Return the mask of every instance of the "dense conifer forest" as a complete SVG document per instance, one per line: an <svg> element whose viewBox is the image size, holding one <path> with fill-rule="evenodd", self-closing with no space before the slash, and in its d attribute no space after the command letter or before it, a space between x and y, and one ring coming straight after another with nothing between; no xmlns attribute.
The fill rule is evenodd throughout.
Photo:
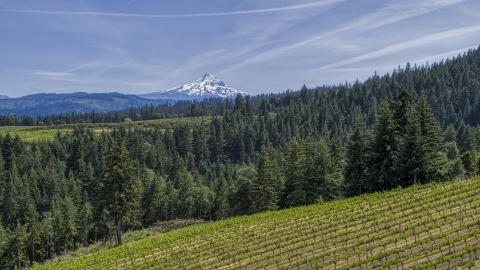
<svg viewBox="0 0 480 270"><path fill-rule="evenodd" d="M438 63L400 67L383 76L375 74L366 81L313 88L304 87L299 91L251 97L238 95L234 100L211 99L202 101L188 101L108 113L68 114L34 118L7 115L0 117L0 125L47 125L69 123L94 123L117 122L179 117L210 116L212 120L207 124L200 122L193 126L180 124L172 128L122 126L111 131L98 132L91 126L78 125L72 133L58 134L53 140L27 143L9 134L0 137L0 252L0 266L7 269L26 267L100 240L112 245L122 245L122 232L151 226L160 221L175 219L194 219L219 220L228 217L315 203L420 183L451 180L467 172L474 172L480 168L477 156L480 144L480 49Z"/></svg>

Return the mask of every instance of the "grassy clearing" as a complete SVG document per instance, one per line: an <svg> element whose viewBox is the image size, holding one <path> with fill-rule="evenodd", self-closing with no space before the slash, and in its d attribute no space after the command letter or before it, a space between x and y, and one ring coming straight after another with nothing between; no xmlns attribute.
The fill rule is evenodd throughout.
<svg viewBox="0 0 480 270"><path fill-rule="evenodd" d="M36 127L14 126L2 126L0 129L0 134L5 137L8 133L12 136L18 135L21 140L25 142L29 142L45 140L52 140L58 132L64 133L71 132L72 128L60 127Z"/></svg>
<svg viewBox="0 0 480 270"><path fill-rule="evenodd" d="M0 126L0 133L4 136L9 133L13 136L18 135L22 141L28 142L44 140L53 140L57 132L64 133L71 132L75 127L82 126L86 128L92 129L97 132L108 131L114 128L118 128L122 126L126 128L153 128L158 127L162 129L172 128L179 125L186 125L192 127L202 125L207 126L211 121L211 117L190 117L188 118L180 118L162 119L124 123L78 124L59 125L49 126Z"/></svg>
<svg viewBox="0 0 480 270"><path fill-rule="evenodd" d="M130 242L125 245L42 266L37 269L248 269L365 269L369 268L400 269L410 268L421 269L450 269L456 267L468 268L476 266L480 253L480 177L460 182L436 183L368 195L321 204L234 218L190 227Z"/></svg>

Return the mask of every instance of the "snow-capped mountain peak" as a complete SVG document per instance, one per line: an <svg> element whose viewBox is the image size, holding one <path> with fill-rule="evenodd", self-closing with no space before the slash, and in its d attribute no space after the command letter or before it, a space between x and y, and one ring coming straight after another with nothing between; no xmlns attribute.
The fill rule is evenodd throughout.
<svg viewBox="0 0 480 270"><path fill-rule="evenodd" d="M239 93L243 95L248 95L247 93L237 90L227 85L222 81L215 76L209 73L206 73L199 79L191 83L179 86L165 90L142 95L139 96L151 99L200 99L208 97L223 97L221 98L234 97Z"/></svg>
<svg viewBox="0 0 480 270"><path fill-rule="evenodd" d="M213 83L224 84L224 82L220 80L215 76L209 73L207 73L203 75L201 79L197 80L196 82L204 81L208 81Z"/></svg>

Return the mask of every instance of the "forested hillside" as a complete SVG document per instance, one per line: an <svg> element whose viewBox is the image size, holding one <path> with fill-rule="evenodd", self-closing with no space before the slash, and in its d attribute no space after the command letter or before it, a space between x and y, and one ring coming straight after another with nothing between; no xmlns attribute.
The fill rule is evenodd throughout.
<svg viewBox="0 0 480 270"><path fill-rule="evenodd" d="M132 107L140 107L146 104L155 105L163 104L171 100L148 100L135 95L126 95L119 93L94 93L90 94L82 92L62 94L47 93L34 94L16 98L0 99L0 114L5 115L27 115L23 121L23 125L32 125L36 122L33 119L38 116L42 117L53 114L69 113L74 115L78 113L89 113L93 111L104 113L116 110L123 110Z"/></svg>
<svg viewBox="0 0 480 270"><path fill-rule="evenodd" d="M228 217L315 203L414 184L450 180L464 173L478 171L477 151L480 145L479 117L480 113L480 50L471 50L458 58L428 65L401 68L381 77L376 74L366 82L311 89L304 87L297 92L251 97L238 95L234 100L211 99L200 102L183 102L110 113L54 115L42 118L2 116L0 121L19 124L27 119L31 125L48 125L54 123L103 122L107 119L117 122L173 117L210 116L210 121L176 125L172 127L121 125L101 132L93 126L77 125L71 132L58 134L51 140L27 142L9 134L0 136L0 207L1 211L0 242L0 263L7 269L32 265L99 239L113 245L122 244L122 232L149 226L159 221L178 218L218 220Z"/></svg>

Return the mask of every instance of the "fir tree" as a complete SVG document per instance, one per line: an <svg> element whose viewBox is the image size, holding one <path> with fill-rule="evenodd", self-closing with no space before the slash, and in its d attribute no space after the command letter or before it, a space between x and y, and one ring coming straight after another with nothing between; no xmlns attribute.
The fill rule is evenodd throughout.
<svg viewBox="0 0 480 270"><path fill-rule="evenodd" d="M367 187L369 191L385 190L395 187L399 184L395 166L397 164L398 154L398 147L401 137L398 131L391 106L386 103L382 108L378 116L377 122L374 126L374 133L373 140L368 152L367 163Z"/></svg>
<svg viewBox="0 0 480 270"><path fill-rule="evenodd" d="M65 250L69 248L75 249L75 240L78 234L77 225L77 209L72 199L68 196L64 198L62 205L62 212L64 216L63 219L62 229L62 234L65 239L64 242L64 246Z"/></svg>
<svg viewBox="0 0 480 270"><path fill-rule="evenodd" d="M447 142L456 142L457 136L457 132L454 127L453 124L449 124L451 125L448 125L444 132L444 141Z"/></svg>
<svg viewBox="0 0 480 270"><path fill-rule="evenodd" d="M474 133L471 126L466 124L464 123L466 122L461 121L458 128L457 133L457 145L461 153L467 152L475 149L475 140Z"/></svg>
<svg viewBox="0 0 480 270"><path fill-rule="evenodd" d="M125 219L138 207L140 194L139 193L139 180L135 175L135 168L134 163L130 158L123 137L119 135L110 145L107 154L104 174L101 185L102 185L103 203L104 207L110 214L113 220L117 245L121 245Z"/></svg>
<svg viewBox="0 0 480 270"><path fill-rule="evenodd" d="M287 195L285 199L286 205L290 207L300 205L307 205L307 196L305 192L306 187L305 184L305 173L306 157L304 152L297 137L294 138L287 148L286 166L285 175L285 194Z"/></svg>
<svg viewBox="0 0 480 270"><path fill-rule="evenodd" d="M220 220L226 217L226 215L228 212L228 185L226 180L222 173L221 175L220 173L220 177L217 179L215 187L214 215L215 213L216 220Z"/></svg>
<svg viewBox="0 0 480 270"><path fill-rule="evenodd" d="M410 117L410 108L413 100L413 96L408 92L404 85L400 85L397 89L398 93L396 100L396 102L391 104L394 112L394 117L397 129L399 133L402 137L406 132Z"/></svg>
<svg viewBox="0 0 480 270"><path fill-rule="evenodd" d="M443 139L441 136L441 129L439 124L435 117L431 108L427 101L425 93L423 93L416 105L413 113L412 118L407 127L407 133L403 142L399 160L397 167L399 176L402 180L402 185L409 185L413 183L425 183L437 180L441 180L441 171L445 163L445 155L443 152Z"/></svg>
<svg viewBox="0 0 480 270"><path fill-rule="evenodd" d="M16 225L17 218L19 218L19 213L21 206L21 199L22 201L21 193L22 189L21 184L16 167L14 161L12 168L8 173L8 177L4 192L4 198L3 203L1 206L4 221L7 226L12 227Z"/></svg>
<svg viewBox="0 0 480 270"><path fill-rule="evenodd" d="M26 225L21 225L20 222L17 222L13 229L6 232L7 236L5 240L4 249L0 250L0 264L3 269L23 269L27 265L28 261L28 257L25 251L26 244L28 235L26 231Z"/></svg>
<svg viewBox="0 0 480 270"><path fill-rule="evenodd" d="M256 176L252 181L250 196L251 204L251 212L255 213L270 210L274 210L278 208L279 196L284 185L284 181L280 173L280 169L279 169L275 159L273 147L270 144L268 147L262 146L260 156L257 165L257 172Z"/></svg>
<svg viewBox="0 0 480 270"><path fill-rule="evenodd" d="M168 203L167 199L166 188L166 183L164 177L158 176L154 176L153 180L150 184L145 190L145 194L142 199L142 209L145 210L143 218L144 222L144 225L154 224L159 221Z"/></svg>
<svg viewBox="0 0 480 270"><path fill-rule="evenodd" d="M26 243L28 247L29 251L29 257L31 262L36 261L38 255L42 253L42 250L37 247L41 244L42 225L41 227L40 219L39 221L40 216L33 204L28 204L28 210L25 214L25 221L26 225L27 239Z"/></svg>
<svg viewBox="0 0 480 270"><path fill-rule="evenodd" d="M84 246L88 245L89 235L94 226L93 225L93 208L90 201L89 202L88 194L86 191L83 193L82 204L78 214L78 229L79 239Z"/></svg>
<svg viewBox="0 0 480 270"><path fill-rule="evenodd" d="M237 169L236 174L236 181L232 181L232 190L229 197L229 203L231 206L231 211L232 215L242 215L249 214L251 207L251 201L249 195L251 191L252 182L256 175L256 171L254 166L250 164L241 167Z"/></svg>
<svg viewBox="0 0 480 270"><path fill-rule="evenodd" d="M345 191L347 196L357 195L361 195L365 190L365 182L366 174L365 176L366 166L366 141L364 128L362 124L358 119L347 143L346 150L346 164L344 172L345 186Z"/></svg>
<svg viewBox="0 0 480 270"><path fill-rule="evenodd" d="M343 181L342 173L343 167L343 160L341 160L339 156L335 157L332 153L325 139L321 139L313 148L315 152L313 156L313 178L307 177L310 181L306 191L309 203L319 202L325 200L333 200L338 198L341 194L340 188Z"/></svg>

